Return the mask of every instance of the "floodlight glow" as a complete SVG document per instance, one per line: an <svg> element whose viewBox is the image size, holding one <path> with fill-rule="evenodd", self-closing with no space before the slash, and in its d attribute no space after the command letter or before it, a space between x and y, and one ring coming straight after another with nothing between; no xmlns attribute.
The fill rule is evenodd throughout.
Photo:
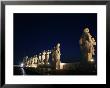
<svg viewBox="0 0 110 88"><path fill-rule="evenodd" d="M89 60L92 62L94 62L94 59Z"/></svg>

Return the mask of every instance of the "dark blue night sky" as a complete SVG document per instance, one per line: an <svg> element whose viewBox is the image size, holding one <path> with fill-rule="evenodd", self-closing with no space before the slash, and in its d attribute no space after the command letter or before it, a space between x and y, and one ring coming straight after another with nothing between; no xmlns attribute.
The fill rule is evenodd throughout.
<svg viewBox="0 0 110 88"><path fill-rule="evenodd" d="M90 30L91 35L96 39L97 35L97 14L95 13L88 13L83 14L79 13L61 13L63 14L57 13L44 13L40 14L40 13L35 14L30 14L24 13L26 14L20 13L15 13L14 16L14 64L18 64L22 61L23 57L28 56L30 57L37 54L37 55L43 51L44 50L50 50L59 42L61 45L61 61L64 62L68 62L76 60L79 60L81 55L80 56L79 40L85 27L88 27Z"/></svg>

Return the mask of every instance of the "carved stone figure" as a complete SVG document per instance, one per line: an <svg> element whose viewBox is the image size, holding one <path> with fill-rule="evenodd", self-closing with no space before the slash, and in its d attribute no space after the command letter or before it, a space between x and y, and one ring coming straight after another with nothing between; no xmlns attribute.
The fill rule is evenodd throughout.
<svg viewBox="0 0 110 88"><path fill-rule="evenodd" d="M95 52L94 45L96 45L95 39L93 38L92 37L90 33L89 34L89 29L87 28L85 28L83 33L81 37L79 42L80 44L81 51L84 58L88 61L92 61L93 57L94 54L95 56L94 50Z"/></svg>
<svg viewBox="0 0 110 88"><path fill-rule="evenodd" d="M46 53L45 50L42 52L42 56L41 63L44 64L45 56Z"/></svg>
<svg viewBox="0 0 110 88"><path fill-rule="evenodd" d="M50 51L48 51L50 50L46 51L45 58L45 64L48 64L49 62L48 63Z"/></svg>
<svg viewBox="0 0 110 88"><path fill-rule="evenodd" d="M38 57L40 64L41 62L41 54L40 52Z"/></svg>
<svg viewBox="0 0 110 88"><path fill-rule="evenodd" d="M55 46L57 47L54 47L53 51L52 49L52 55L53 67L55 69L60 69L60 54L61 56L60 49L60 43L59 43Z"/></svg>

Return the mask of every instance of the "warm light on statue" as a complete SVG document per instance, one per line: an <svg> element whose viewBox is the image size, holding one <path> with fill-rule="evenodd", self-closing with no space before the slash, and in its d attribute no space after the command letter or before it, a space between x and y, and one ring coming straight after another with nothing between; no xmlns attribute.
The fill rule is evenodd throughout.
<svg viewBox="0 0 110 88"><path fill-rule="evenodd" d="M92 62L94 62L94 59L89 60Z"/></svg>
<svg viewBox="0 0 110 88"><path fill-rule="evenodd" d="M84 58L89 62L89 61L93 62L95 60L92 59L95 54L95 47L93 46L96 46L96 42L93 36L90 34L89 29L90 28L85 28L79 41L80 47L83 57Z"/></svg>

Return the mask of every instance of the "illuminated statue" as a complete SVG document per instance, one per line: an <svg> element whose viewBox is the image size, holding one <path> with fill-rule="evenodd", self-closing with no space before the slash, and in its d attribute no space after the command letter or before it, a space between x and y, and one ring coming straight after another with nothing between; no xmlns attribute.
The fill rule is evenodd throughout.
<svg viewBox="0 0 110 88"><path fill-rule="evenodd" d="M49 54L52 53L48 50L47 52L46 50L45 59L45 64L49 64L48 60L49 62Z"/></svg>
<svg viewBox="0 0 110 88"><path fill-rule="evenodd" d="M53 51L52 49L52 56L53 68L56 69L60 69L60 54L61 56L60 49L60 43L59 43L55 46L57 47L54 47Z"/></svg>
<svg viewBox="0 0 110 88"><path fill-rule="evenodd" d="M29 61L26 62L26 67L28 67L29 63Z"/></svg>
<svg viewBox="0 0 110 88"><path fill-rule="evenodd" d="M41 52L38 57L40 64L41 62Z"/></svg>
<svg viewBox="0 0 110 88"><path fill-rule="evenodd" d="M81 38L80 39L79 44L80 42L80 47L84 58L88 61L93 61L93 55L95 55L94 50L95 52L94 45L96 45L95 39L93 38L92 37L90 33L89 34L89 29L87 28L85 28Z"/></svg>
<svg viewBox="0 0 110 88"><path fill-rule="evenodd" d="M46 52L45 51L45 49L42 53L41 63L44 64L45 56Z"/></svg>
<svg viewBox="0 0 110 88"><path fill-rule="evenodd" d="M37 55L35 55L34 60L34 64L38 64L38 59Z"/></svg>
<svg viewBox="0 0 110 88"><path fill-rule="evenodd" d="M33 62L33 58L31 56L30 61L30 67L32 67Z"/></svg>
<svg viewBox="0 0 110 88"><path fill-rule="evenodd" d="M36 55L31 58L32 64L31 62L31 67L37 67L38 66L37 63L38 60L37 55Z"/></svg>
<svg viewBox="0 0 110 88"><path fill-rule="evenodd" d="M56 47L55 57L56 59L56 69L60 69L60 54L61 56L60 49L60 43L58 43Z"/></svg>
<svg viewBox="0 0 110 88"><path fill-rule="evenodd" d="M36 54L35 58L36 56L36 62L35 62L37 65L38 66L40 61L39 60L39 59Z"/></svg>

